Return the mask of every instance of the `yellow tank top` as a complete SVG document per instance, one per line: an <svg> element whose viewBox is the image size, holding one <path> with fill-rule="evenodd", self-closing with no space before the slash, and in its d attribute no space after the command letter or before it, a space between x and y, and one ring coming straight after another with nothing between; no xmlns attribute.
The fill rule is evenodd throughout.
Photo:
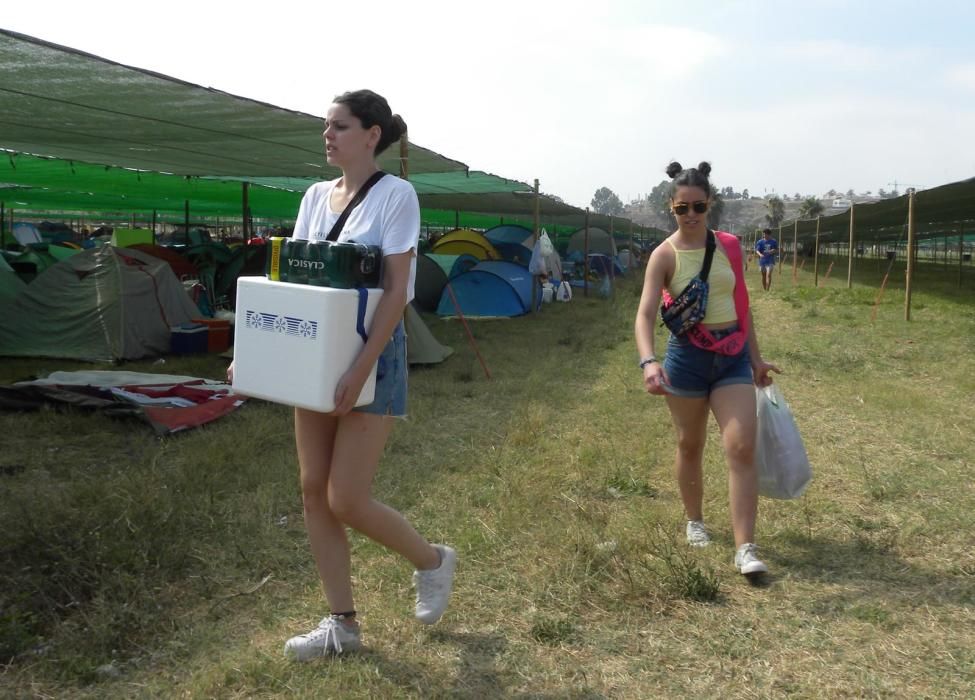
<svg viewBox="0 0 975 700"><path fill-rule="evenodd" d="M716 248L708 278L709 290L706 313L702 323L707 325L728 323L737 320L734 298L735 277L726 254L720 242L716 241ZM701 270L706 249L678 250L668 238L667 243L671 245L675 253L675 267L668 291L673 296L677 296Z"/></svg>

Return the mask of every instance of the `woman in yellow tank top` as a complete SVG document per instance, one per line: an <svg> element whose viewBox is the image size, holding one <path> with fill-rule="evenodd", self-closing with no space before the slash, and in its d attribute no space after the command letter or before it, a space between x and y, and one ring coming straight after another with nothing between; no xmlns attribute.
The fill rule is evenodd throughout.
<svg viewBox="0 0 975 700"><path fill-rule="evenodd" d="M671 180L671 207L679 228L654 250L647 265L643 290L635 324L635 336L647 392L665 396L677 434L676 475L687 519L686 535L689 545L706 547L711 541L703 519L702 459L709 411L713 413L720 429L729 472L729 492L732 527L736 546L735 567L750 579L763 576L769 569L758 557L754 536L758 497L757 472L753 462L756 427L756 400L753 385L763 386L772 382L770 371L781 372L777 367L762 360L749 311L747 321L747 341L738 353L729 355L696 346L687 335L670 337L664 358L655 355L654 330L663 289L675 298L701 270L707 238L707 212L711 202L710 163L684 170L676 161L668 166L667 173ZM735 299L736 274L721 244L716 245L708 278L709 290L705 316L700 324L717 340L739 331Z"/></svg>

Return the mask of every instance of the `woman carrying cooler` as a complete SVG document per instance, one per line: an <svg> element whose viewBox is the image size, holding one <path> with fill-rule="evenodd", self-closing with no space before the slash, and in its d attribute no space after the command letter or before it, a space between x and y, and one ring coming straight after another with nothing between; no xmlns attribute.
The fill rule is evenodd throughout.
<svg viewBox="0 0 975 700"><path fill-rule="evenodd" d="M687 519L686 535L689 545L706 547L711 541L703 519L702 461L709 410L719 425L729 472L730 509L736 549L735 564L740 573L751 578L765 574L769 568L758 558L754 535L758 497L758 481L753 459L756 431L756 400L753 385L764 386L773 382L769 372L781 370L762 359L748 305L741 262L740 243L728 233L708 231L706 222L711 190L708 162L687 170L674 161L666 171L671 180L671 207L679 227L650 255L634 330L647 392L665 396L677 435L676 476ZM703 319L681 335L671 334L663 359L655 355L654 330L661 298L675 299L703 269L710 238L713 249L707 281L709 291Z"/></svg>
<svg viewBox="0 0 975 700"><path fill-rule="evenodd" d="M428 543L401 514L372 498L371 485L395 418L405 416L407 392L406 339L402 320L405 306L413 299L420 214L417 196L410 183L392 175L381 176L347 218L336 240L382 247L383 257L383 293L375 311L367 342L336 388L334 412L328 414L295 408L295 432L306 528L330 612L315 629L287 640L284 653L299 661L352 651L361 645L351 584L350 551L345 526L351 527L409 560L415 568L416 618L425 625L437 622L447 607L457 556L452 548ZM375 158L407 132L402 118L392 113L385 98L371 91L361 90L337 96L327 111L323 136L327 162L343 171L339 179L310 186L302 200L292 238L323 242L355 194L380 171ZM374 403L353 407L370 372L378 362Z"/></svg>

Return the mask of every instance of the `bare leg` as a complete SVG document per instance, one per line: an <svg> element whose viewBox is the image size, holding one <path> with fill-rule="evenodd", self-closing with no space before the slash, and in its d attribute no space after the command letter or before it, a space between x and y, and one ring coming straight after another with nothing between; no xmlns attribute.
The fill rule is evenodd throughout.
<svg viewBox="0 0 975 700"><path fill-rule="evenodd" d="M327 491L335 436L338 426L338 419L321 413L295 408L295 433L300 472L305 524L313 554L326 597L333 612L353 611L354 605L351 587L349 546L345 527L329 509Z"/></svg>
<svg viewBox="0 0 975 700"><path fill-rule="evenodd" d="M703 520L703 482L702 463L708 413L708 400L704 398L687 398L668 395L666 398L677 434L677 445L675 467L678 484L686 515L689 520Z"/></svg>
<svg viewBox="0 0 975 700"><path fill-rule="evenodd" d="M328 487L328 507L337 519L408 559L418 569L434 569L440 565L440 555L412 526L399 512L373 499L371 492L372 483L387 439L395 419L371 414L353 412L340 419L334 443Z"/></svg>
<svg viewBox="0 0 975 700"><path fill-rule="evenodd" d="M729 469L729 494L732 526L737 547L745 543L753 542L758 500L758 484L757 471L753 462L756 431L756 403L754 386L750 384L737 384L720 387L712 392L710 398L711 407L722 433L722 441Z"/></svg>

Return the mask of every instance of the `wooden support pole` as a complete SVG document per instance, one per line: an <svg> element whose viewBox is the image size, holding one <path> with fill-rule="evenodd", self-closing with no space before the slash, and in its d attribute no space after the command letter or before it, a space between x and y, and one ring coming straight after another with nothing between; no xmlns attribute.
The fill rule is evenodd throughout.
<svg viewBox="0 0 975 700"><path fill-rule="evenodd" d="M610 279L610 297L611 299L615 298L615 266L616 262L615 258L611 256L610 258L608 274ZM615 250L615 238L614 217L611 213L610 218L610 228L611 250Z"/></svg>
<svg viewBox="0 0 975 700"><path fill-rule="evenodd" d="M777 244L779 248L779 262L778 269L780 278L781 277L782 269L784 264L785 256L782 249L783 244L782 233L782 224L780 221L778 228L778 233Z"/></svg>
<svg viewBox="0 0 975 700"><path fill-rule="evenodd" d="M817 216L816 223L814 258L814 286L818 288L819 270L819 257L820 235L821 216Z"/></svg>
<svg viewBox="0 0 975 700"><path fill-rule="evenodd" d="M590 210L587 206L585 215L584 254L584 296L588 297L589 265L589 224Z"/></svg>
<svg viewBox="0 0 975 700"><path fill-rule="evenodd" d="M409 179L409 142L408 133L404 133L399 141L400 151L400 178L407 180Z"/></svg>
<svg viewBox="0 0 975 700"><path fill-rule="evenodd" d="M910 321L913 278L915 250L915 225L914 202L914 193L912 190L909 195L908 204L908 230L907 253L905 298L905 321Z"/></svg>
<svg viewBox="0 0 975 700"><path fill-rule="evenodd" d="M793 252L793 283L796 284L798 275L797 262L798 251L797 242L798 219L796 219L794 223Z"/></svg>
<svg viewBox="0 0 975 700"><path fill-rule="evenodd" d="M855 216L854 211L855 205L851 203L850 212L849 242L848 261L847 289L852 289L854 256L855 244Z"/></svg>
<svg viewBox="0 0 975 700"><path fill-rule="evenodd" d="M962 227L959 232L958 255L958 287L961 288L963 279L963 252L964 230Z"/></svg>
<svg viewBox="0 0 975 700"><path fill-rule="evenodd" d="M539 180L535 177L533 188L534 193L533 200L533 241L532 250L534 255L539 236L540 218L540 199ZM538 276L534 274L531 275L532 291L532 314L537 313L538 295L539 289Z"/></svg>

